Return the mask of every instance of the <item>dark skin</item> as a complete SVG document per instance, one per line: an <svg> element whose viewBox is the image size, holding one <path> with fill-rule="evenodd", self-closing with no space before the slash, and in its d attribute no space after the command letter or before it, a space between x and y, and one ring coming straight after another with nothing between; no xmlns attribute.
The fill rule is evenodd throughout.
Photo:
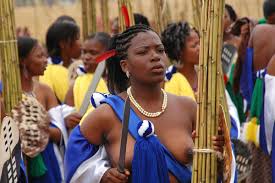
<svg viewBox="0 0 275 183"><path fill-rule="evenodd" d="M159 37L155 32L148 31L144 33L139 33L131 41L131 45L127 51L128 56L126 60L121 60L121 67L124 72L130 71L130 80L132 88L132 94L139 104L147 111L151 112L160 111L163 99L163 95L161 91L161 83L164 79L166 53ZM142 120L151 120L155 127L155 132L160 140L169 150L180 163L185 164L192 162L192 153L193 145L192 133L194 129L196 118L196 108L197 104L191 99L168 94L168 102L167 107L164 113L158 117L154 118L149 118L143 115L131 103L131 107ZM127 182L127 178L131 169L135 141L131 135L128 135L125 163L127 170L125 174L119 173L116 169L119 157L120 142L122 125L109 105L103 104L88 115L85 119L80 127L81 132L91 144L104 144L111 162L112 166L104 175L101 182L111 182L109 177L115 176L115 183ZM215 146L215 150L221 150L224 142L222 137L216 137ZM174 183L178 182L174 176L169 173L170 182ZM118 95L125 100L127 93L123 92Z"/></svg>
<svg viewBox="0 0 275 183"><path fill-rule="evenodd" d="M77 59L79 58L81 54L81 50L80 35L78 34L75 39L69 40L64 40L59 42L59 45L61 49L60 57L61 56L63 62L63 66L67 68L69 67L72 61L72 59Z"/></svg>
<svg viewBox="0 0 275 183"><path fill-rule="evenodd" d="M231 18L227 9L225 9L223 20L224 24L224 34L223 39L224 43L230 44L236 46L234 47L238 48L240 44L240 39L236 36L232 35L229 30L230 30L230 27L234 22Z"/></svg>
<svg viewBox="0 0 275 183"><path fill-rule="evenodd" d="M275 13L274 13L267 18L267 23L270 24L275 24Z"/></svg>
<svg viewBox="0 0 275 183"><path fill-rule="evenodd" d="M275 32L275 25L272 25L267 24L263 25L257 25L253 30L252 34L250 38L249 44L248 46L254 49L253 62L254 71L257 71L266 68L270 60L271 59L275 52L275 36L274 38Z"/></svg>
<svg viewBox="0 0 275 183"><path fill-rule="evenodd" d="M84 65L85 69L87 72L88 73L94 73L98 64L95 61L95 59L105 51L106 51L106 47L99 41L95 38L91 38L93 39L87 40L85 41L82 47L82 58ZM78 112L74 112L65 118L66 125L68 129L72 129L77 125L78 125L82 117ZM66 95L65 102L67 105L74 106L74 94L73 90L74 86L74 83L73 82L70 86L68 91Z"/></svg>
<svg viewBox="0 0 275 183"><path fill-rule="evenodd" d="M0 123L0 125L2 121L5 116L6 116L4 108L4 104L2 99L2 95L0 92L0 102L1 108L0 115L1 113Z"/></svg>
<svg viewBox="0 0 275 183"><path fill-rule="evenodd" d="M46 55L45 57L44 51L41 45L37 44L32 50L26 58L20 60L20 66L21 82L22 90L27 93L33 93L36 98L42 105L47 111L52 108L57 106L58 102L52 90L47 86L36 81L33 81L33 77L43 75L44 72L46 68L47 62ZM55 141L53 142L59 143L59 142L61 138L61 133L59 129L55 128L49 127L50 136L50 140ZM23 68L25 68L25 71L23 71Z"/></svg>
<svg viewBox="0 0 275 183"><path fill-rule="evenodd" d="M274 54L270 61L267 67L267 73L270 75L275 76L275 56Z"/></svg>
<svg viewBox="0 0 275 183"><path fill-rule="evenodd" d="M198 33L194 30L192 30L187 38L185 42L185 46L182 50L181 55L181 62L183 63L183 67L179 69L179 72L185 76L193 90L195 92L197 91L198 81L197 73L194 66L199 64L199 57L200 43L200 39Z"/></svg>

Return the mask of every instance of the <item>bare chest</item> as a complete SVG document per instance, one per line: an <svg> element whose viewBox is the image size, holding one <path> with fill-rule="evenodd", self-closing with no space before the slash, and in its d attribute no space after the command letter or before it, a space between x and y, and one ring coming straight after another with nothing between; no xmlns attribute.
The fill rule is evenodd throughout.
<svg viewBox="0 0 275 183"><path fill-rule="evenodd" d="M164 118L165 119L157 120L153 121L153 119L149 119L154 123L155 133L160 141L178 161L182 164L187 164L192 162L192 157L193 141L191 136L192 132L192 126L189 126L190 122L188 118L184 119L185 118L176 118L170 117L169 120ZM118 120L114 120L114 126L110 132L107 136L107 142L105 145L108 154L113 167L116 167L118 162L120 149L120 144L122 124ZM134 152L135 139L129 134L128 135L126 153L126 166L130 171Z"/></svg>

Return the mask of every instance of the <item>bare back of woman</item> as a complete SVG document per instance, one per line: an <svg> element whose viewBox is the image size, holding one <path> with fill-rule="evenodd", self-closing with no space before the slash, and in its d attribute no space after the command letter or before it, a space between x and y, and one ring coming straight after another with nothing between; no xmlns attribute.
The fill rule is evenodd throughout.
<svg viewBox="0 0 275 183"><path fill-rule="evenodd" d="M263 69L267 67L268 63L275 52L275 36L274 38L275 32L275 25L271 25L268 24L264 25L259 25L254 28L252 35L250 40L249 47L252 47L254 51L253 62L254 71L257 71Z"/></svg>

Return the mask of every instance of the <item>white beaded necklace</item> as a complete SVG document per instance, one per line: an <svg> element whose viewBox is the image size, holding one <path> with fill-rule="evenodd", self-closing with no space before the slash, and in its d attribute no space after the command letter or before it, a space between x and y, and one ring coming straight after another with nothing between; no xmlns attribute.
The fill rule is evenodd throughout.
<svg viewBox="0 0 275 183"><path fill-rule="evenodd" d="M138 103L134 98L131 92L131 88L130 86L127 90L127 94L128 94L130 100L139 111L141 113L145 116L150 118L154 118L160 116L165 110L167 106L167 93L162 89L161 88L163 95L163 101L161 109L161 111L152 113L150 112L145 111Z"/></svg>

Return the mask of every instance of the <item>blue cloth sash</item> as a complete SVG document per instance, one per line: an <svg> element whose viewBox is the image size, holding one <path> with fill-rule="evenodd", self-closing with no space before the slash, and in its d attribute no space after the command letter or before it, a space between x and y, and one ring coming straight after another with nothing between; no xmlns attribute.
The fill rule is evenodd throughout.
<svg viewBox="0 0 275 183"><path fill-rule="evenodd" d="M239 136L238 132L238 128L236 122L232 116L230 116L231 123L230 134L231 139L238 139L238 134Z"/></svg>
<svg viewBox="0 0 275 183"><path fill-rule="evenodd" d="M168 150L163 144L162 146L164 153L167 166L169 171L177 178L179 182L184 183L190 183L191 181L191 171L184 165L180 164ZM124 101L123 99L117 96L113 95L111 95L102 102L105 103L111 106L120 121L122 122L123 117ZM138 122L142 121L132 109L130 111L129 132L135 139L139 139L139 135L137 131L138 126Z"/></svg>
<svg viewBox="0 0 275 183"><path fill-rule="evenodd" d="M74 174L79 166L86 160L90 158L97 152L99 147L95 145L89 143L85 137L82 134L80 130L80 126L79 125L73 129L71 133L68 141L67 148L65 154L65 166L64 164L65 172L65 183L69 183Z"/></svg>
<svg viewBox="0 0 275 183"><path fill-rule="evenodd" d="M242 95L247 102L248 102L248 106L250 106L252 97L252 93L254 88L253 75L253 48L247 48L246 53L244 65L243 64L242 71L240 81L240 91Z"/></svg>
<svg viewBox="0 0 275 183"><path fill-rule="evenodd" d="M20 170L19 183L28 183L28 180L26 168L22 157L21 155L20 164Z"/></svg>
<svg viewBox="0 0 275 183"><path fill-rule="evenodd" d="M51 182L60 183L62 182L61 172L58 161L55 154L53 145L54 145L52 141L49 141L48 145L47 146L44 151L41 152L42 157L45 165L47 169L46 173L42 176L38 177L29 177L29 182L34 183L47 183ZM56 128L56 126L55 125L51 123L50 126Z"/></svg>
<svg viewBox="0 0 275 183"><path fill-rule="evenodd" d="M62 182L61 174L60 170L59 165L54 152L53 143L51 142L49 142L46 148L41 154L46 167L47 167L47 171L46 172L43 176L39 177L29 177L29 182L34 183L47 183L51 182L60 183Z"/></svg>

